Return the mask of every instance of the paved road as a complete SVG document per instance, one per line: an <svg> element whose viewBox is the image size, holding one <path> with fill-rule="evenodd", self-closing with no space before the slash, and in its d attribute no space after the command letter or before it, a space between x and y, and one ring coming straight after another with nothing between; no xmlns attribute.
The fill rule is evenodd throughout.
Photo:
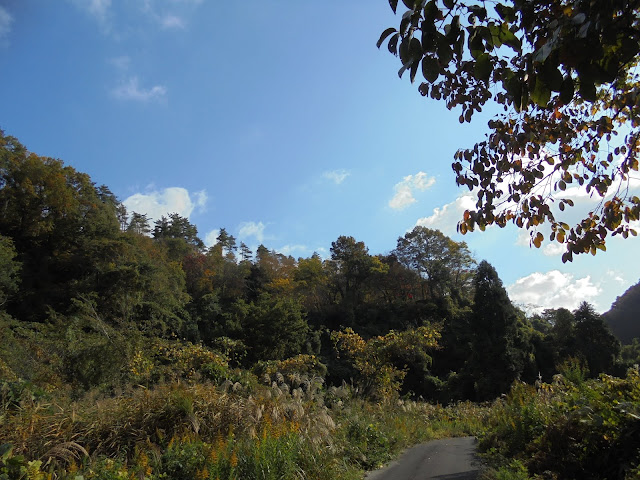
<svg viewBox="0 0 640 480"><path fill-rule="evenodd" d="M384 469L367 474L366 480L476 480L480 470L480 465L475 456L476 439L472 437L462 437L437 440L416 446L408 450L399 458Z"/></svg>

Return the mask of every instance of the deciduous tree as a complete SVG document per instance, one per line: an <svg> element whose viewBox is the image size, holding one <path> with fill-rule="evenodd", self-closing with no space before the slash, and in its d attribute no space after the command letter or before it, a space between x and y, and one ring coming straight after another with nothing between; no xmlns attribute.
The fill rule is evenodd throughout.
<svg viewBox="0 0 640 480"><path fill-rule="evenodd" d="M564 0L503 0L491 3L462 0L401 0L406 7L398 27L385 30L378 41L379 48L388 38L388 50L401 59L400 77L407 71L412 82L421 74L424 78L419 87L420 94L445 102L449 109L460 108L460 122L469 122L491 99L505 110L490 121L487 139L471 147L458 150L453 163L457 183L478 193L475 209L466 211L459 224L461 233L493 224L504 226L509 222L530 231L533 244L538 248L546 235L541 229L542 224L549 222L548 238L567 245L563 261L572 260L574 254L604 250L607 235L637 235L629 224L640 217L640 198L629 189L631 178L638 177L640 142L640 85L636 68L640 50L640 2L636 0L570 1ZM600 200L577 224L569 226L564 211L575 203L567 191L575 186ZM398 0L389 0L392 10L397 12Z"/></svg>
<svg viewBox="0 0 640 480"><path fill-rule="evenodd" d="M453 294L458 297L462 290L469 286L475 263L465 242L457 243L439 231L421 226L416 226L413 230L398 238L397 245L394 253L403 264L417 272L422 281L422 298L435 298Z"/></svg>

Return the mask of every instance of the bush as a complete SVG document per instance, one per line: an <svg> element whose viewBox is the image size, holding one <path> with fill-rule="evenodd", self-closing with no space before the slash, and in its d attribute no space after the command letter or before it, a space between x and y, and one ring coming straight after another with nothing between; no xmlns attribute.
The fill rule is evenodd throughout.
<svg viewBox="0 0 640 480"><path fill-rule="evenodd" d="M575 367L571 367L576 384L561 376L557 376L554 385L543 384L536 390L532 387L519 384L514 385L509 395L494 406L490 417L488 430L481 440L480 447L489 452L489 458L500 459L514 457L524 463L531 475L550 472L559 478L612 479L624 478L639 468L640 461L640 375L637 369L631 369L623 380L602 374L599 379L585 381Z"/></svg>

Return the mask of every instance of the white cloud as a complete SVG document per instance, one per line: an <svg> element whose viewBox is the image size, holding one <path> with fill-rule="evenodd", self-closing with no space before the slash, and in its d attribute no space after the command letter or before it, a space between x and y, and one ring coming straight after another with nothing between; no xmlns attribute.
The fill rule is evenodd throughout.
<svg viewBox="0 0 640 480"><path fill-rule="evenodd" d="M116 57L109 59L109 63L115 67L117 69L122 71L126 71L128 70L131 63L131 59L130 57L126 55L121 55L123 56Z"/></svg>
<svg viewBox="0 0 640 480"><path fill-rule="evenodd" d="M12 28L13 16L8 12L6 8L0 6L0 46L6 44L6 40L10 33Z"/></svg>
<svg viewBox="0 0 640 480"><path fill-rule="evenodd" d="M217 237L218 237L220 233L220 229L214 229L207 233L204 238L204 242L207 247L211 247L217 243Z"/></svg>
<svg viewBox="0 0 640 480"><path fill-rule="evenodd" d="M452 235L456 233L456 228L457 224L463 217L464 211L468 210L472 210L475 206L476 201L472 193L467 193L457 197L455 201L445 205L440 208L435 208L432 215L428 217L423 217L417 220L416 226L422 226L439 230L448 235Z"/></svg>
<svg viewBox="0 0 640 480"><path fill-rule="evenodd" d="M244 222L240 225L239 232L239 237L242 238L255 237L257 241L262 243L264 239L264 233L265 225L261 222Z"/></svg>
<svg viewBox="0 0 640 480"><path fill-rule="evenodd" d="M166 86L158 85L145 89L140 87L137 76L132 76L128 81L123 83L112 91L113 97L124 100L131 100L145 102L153 100L160 100L166 97L167 91Z"/></svg>
<svg viewBox="0 0 640 480"><path fill-rule="evenodd" d="M566 244L559 243L555 241L551 242L547 242L541 250L545 256L558 256L566 252ZM515 243L517 245L526 247L535 248L532 243L531 234L527 231L519 230Z"/></svg>
<svg viewBox="0 0 640 480"><path fill-rule="evenodd" d="M193 194L193 199L191 194L185 188L177 187L170 187L160 191L151 191L147 193L137 193L128 197L123 202L129 213L134 212L147 215L151 223L159 219L172 213L176 213L183 217L188 218L196 209L201 210L205 207L207 196L204 190Z"/></svg>
<svg viewBox="0 0 640 480"><path fill-rule="evenodd" d="M160 24L163 28L168 29L184 29L186 25L185 24L184 20L180 17L171 14L167 14L159 19Z"/></svg>
<svg viewBox="0 0 640 480"><path fill-rule="evenodd" d="M408 175L400 182L396 184L394 188L395 192L394 196L388 203L389 207L395 210L401 210L416 202L414 195L413 197L414 190L422 191L426 190L435 184L435 177L428 177L426 173L421 171L414 175Z"/></svg>
<svg viewBox="0 0 640 480"><path fill-rule="evenodd" d="M617 271L613 270L608 270L607 269L606 274L611 280L616 282L622 286L625 282L623 275L623 274Z"/></svg>
<svg viewBox="0 0 640 480"><path fill-rule="evenodd" d="M557 242L552 242L545 245L542 250L544 255L549 256L557 256L561 255L567 251L566 244L562 244Z"/></svg>
<svg viewBox="0 0 640 480"><path fill-rule="evenodd" d="M87 12L102 24L103 28L107 26L107 22L111 6L111 0L72 0L77 6Z"/></svg>
<svg viewBox="0 0 640 480"><path fill-rule="evenodd" d="M509 296L515 303L530 305L533 310L540 311L547 308L558 308L562 307L572 310L577 308L582 301L593 303L595 298L603 291L600 285L593 283L590 276L577 279L570 273L563 273L557 270L553 270L545 273L536 272L521 278L507 288Z"/></svg>
<svg viewBox="0 0 640 480"><path fill-rule="evenodd" d="M165 2L160 6L161 2L149 0L142 0L142 12L151 21L157 23L161 27L168 30L173 29L185 29L187 25L184 16L197 7L201 3L201 0L173 0L170 2Z"/></svg>
<svg viewBox="0 0 640 480"><path fill-rule="evenodd" d="M201 211L203 211L206 205L208 198L206 191L207 190L202 190L194 193L195 201L195 206Z"/></svg>
<svg viewBox="0 0 640 480"><path fill-rule="evenodd" d="M531 244L531 239L530 234L526 231L519 231L519 232L516 239L516 245L529 247Z"/></svg>
<svg viewBox="0 0 640 480"><path fill-rule="evenodd" d="M333 182L337 185L341 184L350 174L350 173L343 169L338 170L327 171L322 174L323 178L327 179Z"/></svg>

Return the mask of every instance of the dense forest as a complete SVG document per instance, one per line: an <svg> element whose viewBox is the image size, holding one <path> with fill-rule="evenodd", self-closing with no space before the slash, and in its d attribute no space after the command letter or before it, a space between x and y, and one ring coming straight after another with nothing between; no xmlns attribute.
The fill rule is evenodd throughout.
<svg viewBox="0 0 640 480"><path fill-rule="evenodd" d="M559 373L586 380L604 373L621 375L640 358L638 345L622 348L600 315L586 302L573 312L561 308L530 317L511 303L496 271L488 262L473 258L465 242L456 242L436 230L418 226L401 236L389 254L371 254L364 243L344 234L331 243L330 257L291 258L261 245L254 252L221 227L217 243L207 249L190 220L173 213L152 223L144 214L128 212L112 192L61 161L32 154L17 139L0 133L0 383L0 445L0 478L13 478L10 460L20 453L31 461L14 467L23 473L48 458L49 478L65 478L78 469L78 460L97 453L113 459L124 469L129 461L146 471L144 456L158 451L155 468L166 476L153 477L150 471L138 478L184 478L170 453L175 438L197 450L185 429L198 436L198 452L227 452L217 478L233 478L234 451L228 437L235 428L251 437L261 427L264 438L297 434L304 419L315 434L335 427L336 410L350 398L376 405L418 405L423 421L473 408L458 401L487 402L509 392L513 384L550 384ZM368 469L393 451L386 436L358 423L345 437L351 445L355 436L379 453L379 457L353 453L349 461ZM108 425L103 413L92 411L94 423L68 418L67 413L98 401L120 426ZM205 425L203 409L211 408L214 397L230 416ZM287 413L263 413L273 396L290 399ZM87 478L125 478L104 476L112 464L101 463L102 473L91 476L87 460L83 460ZM416 400L435 402L441 407L427 415ZM247 408L253 423L243 423L242 408ZM173 415L187 423L167 426ZM263 410L251 410L260 397ZM456 432L476 432L467 425ZM316 412L313 423L304 416ZM150 421L155 412L165 416ZM215 450L216 438L224 444Z"/></svg>
<svg viewBox="0 0 640 480"><path fill-rule="evenodd" d="M260 245L254 253L221 227L216 244L207 249L190 220L173 213L150 224L145 215L127 211L106 186L96 186L89 177L60 161L31 154L14 138L3 136L0 193L3 312L17 339L35 331L54 342L43 354L52 356L47 363L57 374L46 376L49 382L71 383L79 390L99 387L108 391L133 379L127 365L144 353L149 339L177 340L203 346L229 358L231 365L250 369L258 363L304 355L314 356L328 367L327 378L332 384L354 380L373 393L380 383L395 377L402 393L447 402L456 399L487 400L507 391L514 379L532 382L539 376L548 381L566 359L584 359L592 375L614 371L620 346L591 306L583 304L576 312L557 309L530 318L512 305L493 266L473 258L464 242L455 242L438 231L419 226L398 238L397 246L387 254L371 255L363 242L342 235L331 244L329 257L292 258ZM382 349L394 371L389 379L373 379L348 357L354 353L344 335L351 335L370 343L372 358ZM9 368L22 378L35 378L31 364L3 359ZM435 341L419 344L413 338L427 328ZM108 354L117 342L117 354ZM410 352L401 343L414 344ZM345 348L347 355L337 356Z"/></svg>

